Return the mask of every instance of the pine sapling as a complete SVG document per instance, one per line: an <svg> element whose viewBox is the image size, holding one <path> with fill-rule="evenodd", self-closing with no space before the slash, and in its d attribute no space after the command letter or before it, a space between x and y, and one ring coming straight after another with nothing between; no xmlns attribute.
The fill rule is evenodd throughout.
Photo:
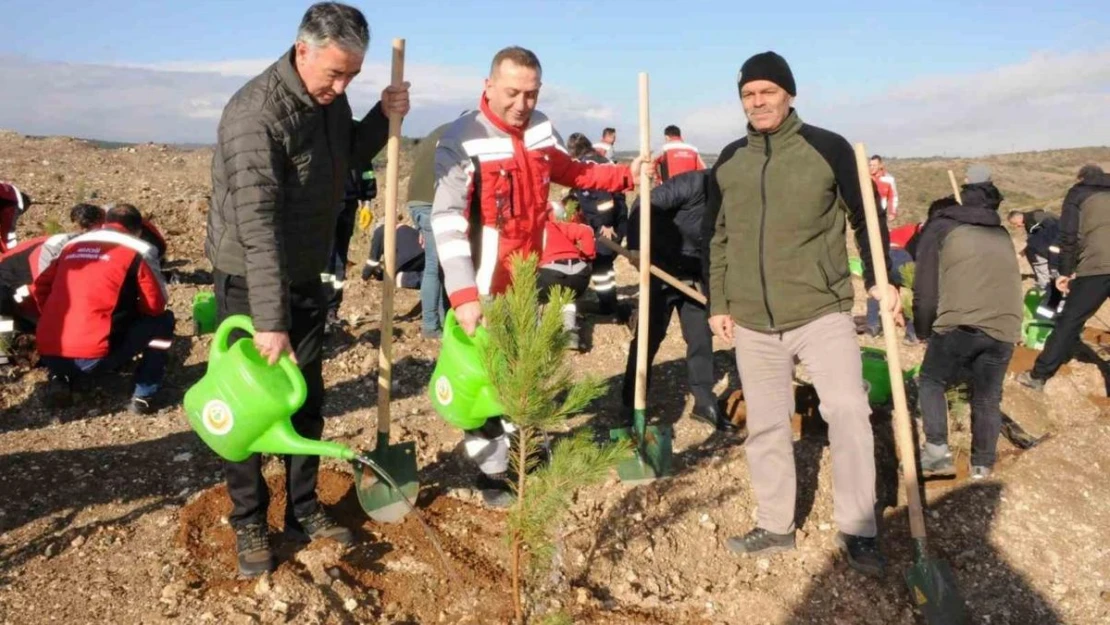
<svg viewBox="0 0 1110 625"><path fill-rule="evenodd" d="M596 445L586 430L561 439L548 449L548 435L606 391L604 382L590 375L575 381L566 352L568 336L563 327L561 309L573 300L573 294L562 286L551 289L546 306L540 304L537 283L538 260L532 255L526 258L518 256L512 259L513 284L504 295L494 298L483 310L490 338L485 363L505 412L504 418L516 427L515 446L511 452L516 500L508 514L507 529L510 548L513 602L517 623L524 623L526 611L524 604L525 565L533 578L551 563L557 528L569 509L574 493L584 487L601 481L631 450L626 444ZM548 452L547 463L540 460Z"/></svg>

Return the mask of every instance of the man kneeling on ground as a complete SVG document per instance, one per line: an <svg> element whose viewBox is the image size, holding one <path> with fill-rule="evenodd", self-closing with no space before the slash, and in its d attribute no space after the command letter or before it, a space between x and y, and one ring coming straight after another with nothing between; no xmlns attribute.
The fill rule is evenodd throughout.
<svg viewBox="0 0 1110 625"><path fill-rule="evenodd" d="M425 266L425 242L421 233L411 225L401 224L396 227L395 260L395 283L398 288L420 289ZM373 231L369 256L360 276L364 281L373 278L380 281L384 276L384 226L379 226Z"/></svg>
<svg viewBox="0 0 1110 625"><path fill-rule="evenodd" d="M166 308L167 293L154 246L141 240L142 216L133 206L121 205L109 210L104 227L74 238L62 249L56 262L35 279L30 291L41 311L37 332L38 348L50 373L47 401L54 407L69 405L74 384L85 377L116 370L141 352L142 358L135 374L135 387L129 406L130 412L147 415L156 409L153 399L162 382L174 327L174 315Z"/></svg>

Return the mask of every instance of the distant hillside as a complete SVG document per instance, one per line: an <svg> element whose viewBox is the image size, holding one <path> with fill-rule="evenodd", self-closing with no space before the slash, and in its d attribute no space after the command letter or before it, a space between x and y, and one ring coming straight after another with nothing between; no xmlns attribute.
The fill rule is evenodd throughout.
<svg viewBox="0 0 1110 625"><path fill-rule="evenodd" d="M1024 210L1042 207L1058 214L1065 193L1074 183L1079 168L1086 163L1100 164L1105 169L1110 169L1110 146L993 155L974 159L964 158L953 159L939 158L887 159L887 168L896 178L900 199L900 224L923 218L930 202L952 193L947 173L950 168L956 176L958 182L962 183L966 169L971 163L983 163L991 168L993 180L1005 198L1002 210Z"/></svg>

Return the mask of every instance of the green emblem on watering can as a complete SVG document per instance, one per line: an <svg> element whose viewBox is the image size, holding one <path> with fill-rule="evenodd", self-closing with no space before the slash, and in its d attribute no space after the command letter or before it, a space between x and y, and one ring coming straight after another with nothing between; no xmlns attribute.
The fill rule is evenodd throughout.
<svg viewBox="0 0 1110 625"><path fill-rule="evenodd" d="M228 339L233 331L240 330L248 334L255 333L250 318L244 315L235 315L228 318L217 328L210 351L207 371L204 377L186 392L184 406L191 427L209 447L225 460L240 462L256 453L329 456L348 460L355 458L355 452L336 443L306 439L295 433L290 418L305 402L307 394L306 382L298 366L285 354L272 367L257 350L251 340L238 340L229 346Z"/></svg>
<svg viewBox="0 0 1110 625"><path fill-rule="evenodd" d="M505 414L486 370L484 362L484 352L488 345L489 335L485 327L479 327L473 336L469 336L457 322L452 310L446 316L440 353L429 386L429 397L436 412L448 423L465 430L475 429L482 426L488 418Z"/></svg>

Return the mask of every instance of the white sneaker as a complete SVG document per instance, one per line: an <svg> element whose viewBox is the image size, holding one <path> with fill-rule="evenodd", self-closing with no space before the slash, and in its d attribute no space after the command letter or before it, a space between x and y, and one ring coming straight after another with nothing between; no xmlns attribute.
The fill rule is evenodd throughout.
<svg viewBox="0 0 1110 625"><path fill-rule="evenodd" d="M990 477L992 471L990 467L982 466L972 466L969 478L972 480L981 480Z"/></svg>

